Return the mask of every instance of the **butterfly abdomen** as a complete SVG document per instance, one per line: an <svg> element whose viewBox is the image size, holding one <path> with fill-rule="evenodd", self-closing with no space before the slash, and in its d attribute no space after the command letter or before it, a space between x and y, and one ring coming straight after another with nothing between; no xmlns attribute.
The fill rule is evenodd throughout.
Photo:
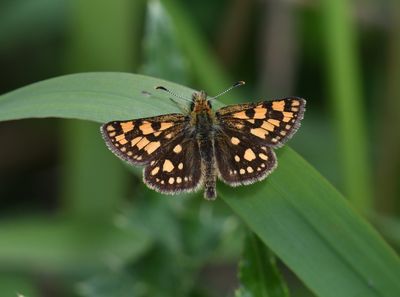
<svg viewBox="0 0 400 297"><path fill-rule="evenodd" d="M202 168L201 168L203 176L204 182L204 198L212 200L216 198L216 178L215 161L213 140L210 137L198 138L199 151L202 163Z"/></svg>
<svg viewBox="0 0 400 297"><path fill-rule="evenodd" d="M214 142L214 125L211 113L206 111L201 112L195 113L195 131L200 153L201 161L201 167L204 184L204 197L207 199L216 199L216 172L215 165Z"/></svg>

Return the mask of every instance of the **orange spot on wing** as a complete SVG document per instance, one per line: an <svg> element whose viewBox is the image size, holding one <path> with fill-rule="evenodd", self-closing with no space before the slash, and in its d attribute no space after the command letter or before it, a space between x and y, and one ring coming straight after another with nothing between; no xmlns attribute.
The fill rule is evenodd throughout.
<svg viewBox="0 0 400 297"><path fill-rule="evenodd" d="M253 150L249 148L249 149L246 150L244 154L244 159L248 160L246 161L251 161L255 159L256 157L256 156L253 151Z"/></svg>
<svg viewBox="0 0 400 297"><path fill-rule="evenodd" d="M158 167L156 167L151 171L151 175L156 175L159 171L160 167L156 166Z"/></svg>
<svg viewBox="0 0 400 297"><path fill-rule="evenodd" d="M179 144L175 146L173 150L175 153L180 153L182 150L182 146Z"/></svg>
<svg viewBox="0 0 400 297"><path fill-rule="evenodd" d="M268 122L264 121L262 126L261 127L267 130L272 132L273 131L274 131L275 126L271 124Z"/></svg>
<svg viewBox="0 0 400 297"><path fill-rule="evenodd" d="M293 117L293 113L291 112L283 112L284 117Z"/></svg>
<svg viewBox="0 0 400 297"><path fill-rule="evenodd" d="M132 140L131 141L131 146L135 146L142 138L140 135L139 137L137 137Z"/></svg>
<svg viewBox="0 0 400 297"><path fill-rule="evenodd" d="M174 166L170 160L166 159L164 162L163 167L163 171L170 172L174 169Z"/></svg>
<svg viewBox="0 0 400 297"><path fill-rule="evenodd" d="M241 142L240 141L237 137L232 137L231 139L231 143L235 145L237 145Z"/></svg>
<svg viewBox="0 0 400 297"><path fill-rule="evenodd" d="M270 119L267 121L273 125L278 127L280 125L280 121L278 120L272 119Z"/></svg>
<svg viewBox="0 0 400 297"><path fill-rule="evenodd" d="M161 144L158 140L157 142L152 142L145 147L145 151L149 154L151 154L161 146Z"/></svg>
<svg viewBox="0 0 400 297"><path fill-rule="evenodd" d="M248 119L248 117L245 112L246 111L242 111L240 112L235 113L232 115L234 118L241 119Z"/></svg>
<svg viewBox="0 0 400 297"><path fill-rule="evenodd" d="M150 122L144 121L139 127L139 128L145 136L146 135L156 132L155 131L152 127Z"/></svg>
<svg viewBox="0 0 400 297"><path fill-rule="evenodd" d="M124 133L127 133L133 130L134 126L132 121L128 121L130 122L126 122L120 123L122 129Z"/></svg>
<svg viewBox="0 0 400 297"><path fill-rule="evenodd" d="M173 123L169 122L163 122L163 124L162 122L159 130L165 130L173 126Z"/></svg>
<svg viewBox="0 0 400 297"><path fill-rule="evenodd" d="M125 139L125 135L123 134L121 134L115 137L116 141L117 141L122 145L126 144L128 141Z"/></svg>
<svg viewBox="0 0 400 297"><path fill-rule="evenodd" d="M266 134L267 134L269 133L265 130L261 128L255 128L250 130L250 133L260 138L264 139L266 138Z"/></svg>
<svg viewBox="0 0 400 297"><path fill-rule="evenodd" d="M119 142L120 140L125 139L125 135L123 134L119 134L121 135L117 135L115 138L115 140Z"/></svg>
<svg viewBox="0 0 400 297"><path fill-rule="evenodd" d="M255 113L253 118L256 119L264 119L266 116L267 109L262 107L258 107L256 108L255 109Z"/></svg>
<svg viewBox="0 0 400 297"><path fill-rule="evenodd" d="M140 150L148 144L151 142L146 138L144 137L143 139L138 142L136 146L137 146L139 150Z"/></svg>
<svg viewBox="0 0 400 297"><path fill-rule="evenodd" d="M277 111L283 111L284 109L285 103L286 102L282 100L280 101L276 101L272 103L272 108Z"/></svg>

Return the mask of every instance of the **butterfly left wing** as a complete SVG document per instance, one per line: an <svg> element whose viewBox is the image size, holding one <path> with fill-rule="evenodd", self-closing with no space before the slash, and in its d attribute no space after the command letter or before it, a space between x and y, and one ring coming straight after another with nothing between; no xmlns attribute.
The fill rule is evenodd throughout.
<svg viewBox="0 0 400 297"><path fill-rule="evenodd" d="M101 133L109 149L121 159L135 165L144 165L149 163L163 153L163 148L170 146L180 140L188 121L187 117L181 114L169 114L160 116L124 121L112 121L101 126Z"/></svg>
<svg viewBox="0 0 400 297"><path fill-rule="evenodd" d="M276 168L277 162L275 154L271 148L263 145L261 142L255 142L245 134L236 133L234 137L227 134L222 130L220 130L216 133L215 140L215 153L218 172L221 179L226 183L232 186L234 186L250 184L263 179Z"/></svg>

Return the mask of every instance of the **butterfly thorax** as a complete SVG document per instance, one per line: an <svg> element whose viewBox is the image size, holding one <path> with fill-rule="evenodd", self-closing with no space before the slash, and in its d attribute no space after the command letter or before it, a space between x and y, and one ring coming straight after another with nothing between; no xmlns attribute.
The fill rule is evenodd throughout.
<svg viewBox="0 0 400 297"><path fill-rule="evenodd" d="M190 117L191 115L191 124L195 127L197 136L201 138L205 136L206 138L210 133L213 129L214 121L214 117L210 103L207 99L207 94L203 91L199 92L195 92L192 97L192 103Z"/></svg>

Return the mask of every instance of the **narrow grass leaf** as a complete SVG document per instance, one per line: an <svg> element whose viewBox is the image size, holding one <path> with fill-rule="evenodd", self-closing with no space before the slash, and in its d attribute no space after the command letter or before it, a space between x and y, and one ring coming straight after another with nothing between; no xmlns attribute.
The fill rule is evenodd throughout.
<svg viewBox="0 0 400 297"><path fill-rule="evenodd" d="M240 287L235 293L235 297L288 297L289 295L287 287L282 278L276 265L276 260L272 252L268 250L264 243L259 240L257 236L249 232L246 237L242 258L239 263L239 270L238 274L240 283Z"/></svg>

